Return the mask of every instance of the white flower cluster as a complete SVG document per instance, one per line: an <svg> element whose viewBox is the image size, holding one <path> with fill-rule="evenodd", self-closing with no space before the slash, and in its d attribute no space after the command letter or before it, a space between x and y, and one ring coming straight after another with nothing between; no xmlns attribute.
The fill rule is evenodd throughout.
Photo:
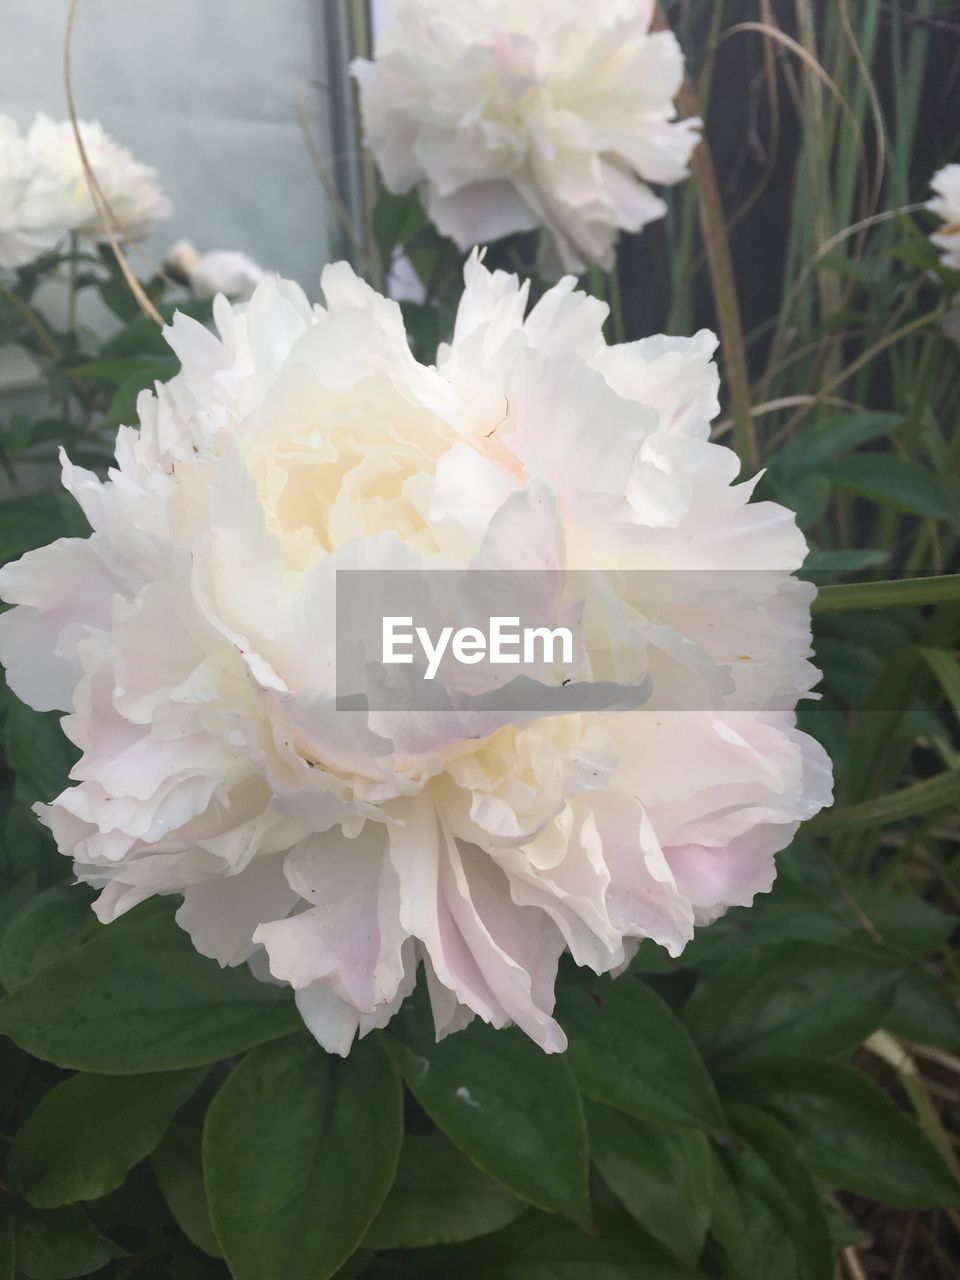
<svg viewBox="0 0 960 1280"><path fill-rule="evenodd" d="M95 243L107 238L90 190L71 121L57 122L39 114L24 135L10 117L0 116L0 268L16 268L53 249L70 232ZM160 187L156 170L137 161L127 149L111 139L97 122L80 122L79 127L87 157L110 209L116 233L121 240L134 242L146 236L156 222L170 215L170 205Z"/></svg>
<svg viewBox="0 0 960 1280"><path fill-rule="evenodd" d="M932 179L931 186L936 194L925 207L940 217L946 224L930 237L933 244L941 250L941 261L944 265L960 271L960 164L954 163L943 167Z"/></svg>
<svg viewBox="0 0 960 1280"><path fill-rule="evenodd" d="M170 248L164 258L164 268L184 280L198 297L212 298L220 292L233 299L246 300L251 296L257 285L265 280L268 274L255 262L241 251L217 250L200 253L191 241L182 238Z"/></svg>
<svg viewBox="0 0 960 1280"><path fill-rule="evenodd" d="M372 61L355 61L366 139L389 189L398 194L418 187L431 221L463 250L517 232L542 228L541 268L553 278L565 271L580 274L589 263L611 268L618 231L637 231L665 214L666 206L647 184L674 184L687 176L689 158L699 138L699 119L677 120L673 102L683 79L683 55L672 32L650 32L654 0L548 0L398 0L389 6Z"/></svg>

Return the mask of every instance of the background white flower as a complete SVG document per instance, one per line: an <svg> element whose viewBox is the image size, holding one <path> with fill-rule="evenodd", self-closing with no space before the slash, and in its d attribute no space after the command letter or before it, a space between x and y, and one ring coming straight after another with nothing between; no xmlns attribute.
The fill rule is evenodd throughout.
<svg viewBox="0 0 960 1280"><path fill-rule="evenodd" d="M673 184L685 177L701 123L694 119L676 122L673 101L683 78L683 56L672 32L649 33L654 0L609 0L593 5L577 0L553 0L548 4L507 0L396 0L378 37L373 61L357 60L352 69L358 81L366 139L392 192L419 188L431 221L463 249L515 232L543 228L542 257L546 273L581 272L589 263L611 268L618 231L637 231L665 214L665 205L646 183Z"/></svg>
<svg viewBox="0 0 960 1280"><path fill-rule="evenodd" d="M192 290L200 297L212 297L219 293L241 300L249 298L256 286L265 279L267 273L245 254L239 251L217 250L200 254L189 240L181 239L172 246L165 256L164 266L185 277Z"/></svg>
<svg viewBox="0 0 960 1280"><path fill-rule="evenodd" d="M0 572L2 597L17 607L0 616L0 651L12 690L36 708L65 710L64 729L82 751L71 786L40 812L81 879L101 889L96 912L107 921L155 893L183 894L178 919L200 951L228 965L250 960L293 988L305 1022L325 1047L345 1054L355 1036L388 1022L424 967L439 1036L478 1016L499 1027L514 1022L548 1051L566 1044L553 1015L555 968L563 951L599 972L619 969L647 936L678 955L695 928L772 886L775 854L830 797L830 766L820 746L797 730L792 708L819 676L808 660L810 587L792 577L806 550L791 513L773 503L752 503L733 452L708 440L718 387L712 334L606 346L601 329L607 309L563 279L526 316L528 287L472 256L452 341L429 368L411 356L400 311L339 263L324 272L325 307L311 307L296 286L271 279L243 307L216 300L217 336L181 315L166 332L183 371L139 400L140 430L120 429L115 469L106 483L65 461L63 475L94 531L31 553ZM439 567L648 569L657 588L591 601L584 624L593 676L651 677L654 696L640 711L557 715L469 732L458 717L337 713L334 702L335 572L341 568ZM745 572L743 588L706 601L693 569L717 575L732 566Z"/></svg>
<svg viewBox="0 0 960 1280"><path fill-rule="evenodd" d="M32 187L35 170L30 149L16 124L10 117L0 115L0 269L16 268L25 265L54 248L63 232L46 224L32 197Z"/></svg>
<svg viewBox="0 0 960 1280"><path fill-rule="evenodd" d="M941 260L944 265L960 270L960 164L949 164L935 174L930 184L936 195L926 204L927 208L943 219L945 225L930 236L931 242L941 250Z"/></svg>
<svg viewBox="0 0 960 1280"><path fill-rule="evenodd" d="M32 169L31 182L32 216L61 237L70 232L97 243L107 239L89 187L71 122L54 120L38 114L26 136ZM111 138L97 122L80 122L79 126L87 158L111 210L120 240L135 242L147 236L157 222L170 216L170 205L160 186L156 170L136 160L131 152Z"/></svg>

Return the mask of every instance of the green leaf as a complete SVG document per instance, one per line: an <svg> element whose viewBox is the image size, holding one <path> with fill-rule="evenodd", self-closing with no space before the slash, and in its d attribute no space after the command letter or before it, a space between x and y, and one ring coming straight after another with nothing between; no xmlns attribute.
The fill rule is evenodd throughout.
<svg viewBox="0 0 960 1280"><path fill-rule="evenodd" d="M938 1046L953 1051L960 1049L960 1009L945 983L940 978L915 964L903 976L897 984L892 1003L883 1020L884 1029L896 1036L921 1044Z"/></svg>
<svg viewBox="0 0 960 1280"><path fill-rule="evenodd" d="M126 282L121 275L117 274L99 284L98 290L101 300L116 317L122 320L131 320L140 314L137 301ZM157 328L154 322L150 322L153 328Z"/></svg>
<svg viewBox="0 0 960 1280"><path fill-rule="evenodd" d="M103 429L138 423L137 402L142 391L153 388L154 379L143 373L131 375L121 382L104 414L100 425ZM177 366L174 362L168 369L167 376L172 376L176 371Z"/></svg>
<svg viewBox="0 0 960 1280"><path fill-rule="evenodd" d="M177 373L178 361L167 347L165 354L145 354L141 352L125 356L83 362L68 367L69 375L76 379L102 382L115 385L119 385L136 378L141 386L151 386L155 380L163 381Z"/></svg>
<svg viewBox="0 0 960 1280"><path fill-rule="evenodd" d="M904 422L903 414L865 411L832 418L804 430L799 437L785 445L775 457L775 468L785 476L800 476L819 470L829 460L872 440L894 433Z"/></svg>
<svg viewBox="0 0 960 1280"><path fill-rule="evenodd" d="M25 905L29 903L37 891L36 878L35 873L27 873L0 891L0 931L5 931L11 921Z"/></svg>
<svg viewBox="0 0 960 1280"><path fill-rule="evenodd" d="M784 943L746 954L720 970L708 974L697 987L685 1008L685 1022L708 1060L723 1066L751 1058L780 1056L794 1052L831 1055L850 1050L881 1025L902 969L880 948L848 949L819 945Z"/></svg>
<svg viewBox="0 0 960 1280"><path fill-rule="evenodd" d="M205 1072L199 1071L160 1073L123 1078L78 1074L49 1090L16 1134L10 1151L8 1173L12 1189L37 1208L50 1208L98 1198L118 1188L131 1168L155 1149L177 1110L200 1084Z"/></svg>
<svg viewBox="0 0 960 1280"><path fill-rule="evenodd" d="M796 512L797 522L801 529L808 529L818 524L824 516L829 506L832 493L829 481L822 474L802 475L792 481L789 485L772 483L772 487L775 497Z"/></svg>
<svg viewBox="0 0 960 1280"><path fill-rule="evenodd" d="M838 1253L843 1249L864 1244L870 1240L870 1236L858 1224L839 1209L832 1199L828 1198L822 1201L834 1252Z"/></svg>
<svg viewBox="0 0 960 1280"><path fill-rule="evenodd" d="M426 303L401 302L401 308L408 337L415 355L424 363L433 362L441 337L441 317L436 307Z"/></svg>
<svg viewBox="0 0 960 1280"><path fill-rule="evenodd" d="M17 1048L9 1038L0 1036L0 1099L12 1100L29 1071L32 1064L30 1057Z"/></svg>
<svg viewBox="0 0 960 1280"><path fill-rule="evenodd" d="M879 936L884 946L918 960L943 947L954 929L954 919L910 891L893 890L867 879L842 878L832 864L822 883L791 881L781 854L780 874L771 894L758 897L751 907L731 909L720 921L699 932L683 954L683 963L694 968L717 970L746 953L782 942L824 943L842 947L872 945L872 938ZM804 865L812 866L814 854L803 851Z"/></svg>
<svg viewBox="0 0 960 1280"><path fill-rule="evenodd" d="M468 1240L501 1229L526 1210L524 1204L476 1168L441 1133L409 1134L405 1139L395 1182L364 1240L364 1247L373 1250L422 1247Z"/></svg>
<svg viewBox="0 0 960 1280"><path fill-rule="evenodd" d="M289 992L256 980L246 969L223 969L195 952L189 939L164 912L148 908L147 913L106 929L75 954L56 962L0 1003L0 1029L31 1054L66 1068L112 1075L135 1075L154 1070L178 1070L205 1065L288 1034L302 1025Z"/></svg>
<svg viewBox="0 0 960 1280"><path fill-rule="evenodd" d="M716 1194L710 1232L718 1239L728 1260L729 1270L723 1273L739 1280L831 1280L833 1273L832 1247L826 1218L812 1179L794 1153L790 1135L768 1117L750 1107L739 1105L730 1108L730 1117L743 1141L739 1147L722 1148L718 1155Z"/></svg>
<svg viewBox="0 0 960 1280"><path fill-rule="evenodd" d="M411 1092L433 1121L477 1166L521 1198L548 1211L563 1214L584 1226L589 1220L587 1137L581 1102L571 1069L562 1055L546 1055L515 1027L500 1031L479 1022L437 1044L427 1026L409 1010L400 1018L404 1042L391 1036L385 1041Z"/></svg>
<svg viewBox="0 0 960 1280"><path fill-rule="evenodd" d="M531 1211L499 1233L470 1242L467 1246L443 1246L414 1255L418 1264L417 1275L476 1280L702 1280L701 1273L676 1256L619 1210L598 1206L595 1224L589 1235L559 1218Z"/></svg>
<svg viewBox="0 0 960 1280"><path fill-rule="evenodd" d="M889 552L874 548L823 550L811 550L804 561L803 570L805 574L832 572L851 572L880 567L888 563L892 557Z"/></svg>
<svg viewBox="0 0 960 1280"><path fill-rule="evenodd" d="M805 1057L777 1059L742 1065L729 1078L729 1088L742 1098L774 1115L795 1137L799 1156L814 1174L835 1186L901 1208L939 1208L955 1204L960 1198L960 1188L938 1152L915 1123L902 1113L872 1081L845 1065Z"/></svg>
<svg viewBox="0 0 960 1280"><path fill-rule="evenodd" d="M637 1222L680 1257L694 1264L701 1254L711 1215L713 1192L713 1159L707 1138L699 1131L672 1126L665 1131L591 1102L587 1108L592 1160L609 1188Z"/></svg>
<svg viewBox="0 0 960 1280"><path fill-rule="evenodd" d="M18 799L14 799L0 828L0 848L12 876L35 873L38 883L49 884L61 878L69 869L69 864L59 852L49 830L43 826L27 805Z"/></svg>
<svg viewBox="0 0 960 1280"><path fill-rule="evenodd" d="M713 1084L687 1029L669 1007L638 975L627 973L618 978L599 983L592 990L583 985L569 984L560 990L557 1015L569 1037L568 1059L581 1089L589 1097L637 1117L655 1122L691 1124L708 1129L723 1129L727 1126Z"/></svg>
<svg viewBox="0 0 960 1280"><path fill-rule="evenodd" d="M0 564L16 559L25 553L55 540L66 533L63 508L58 495L41 493L0 501Z"/></svg>
<svg viewBox="0 0 960 1280"><path fill-rule="evenodd" d="M960 573L916 578L868 582L835 584L821 587L811 609L815 614L856 610L884 609L902 606L923 606L960 601Z"/></svg>
<svg viewBox="0 0 960 1280"><path fill-rule="evenodd" d="M394 1180L402 1137L402 1090L386 1056L375 1041L360 1042L345 1061L334 1061L303 1035L254 1051L240 1063L216 1096L208 1112L203 1139L204 1174L215 1229L234 1280L327 1280L360 1244Z"/></svg>
<svg viewBox="0 0 960 1280"><path fill-rule="evenodd" d="M68 775L79 754L76 748L65 736L60 726L60 712L39 713L17 700L13 700L7 713L5 733L5 748L8 759L17 775L18 790L25 803L48 802L60 793L68 783Z"/></svg>
<svg viewBox="0 0 960 1280"><path fill-rule="evenodd" d="M22 906L9 922L0 940L0 983L9 991L15 991L51 964L77 950L98 928L96 917L91 910L89 898L78 886L56 885L38 894Z"/></svg>
<svg viewBox="0 0 960 1280"><path fill-rule="evenodd" d="M87 1275L103 1267L121 1252L96 1231L82 1210L75 1206L50 1210L38 1210L27 1205L17 1205L15 1212L16 1260L17 1270L30 1280L64 1280Z"/></svg>
<svg viewBox="0 0 960 1280"><path fill-rule="evenodd" d="M372 217L374 239L384 271L388 271L396 249L402 249L426 224L426 216L418 195L414 192L404 195L396 195L382 188L377 197Z"/></svg>
<svg viewBox="0 0 960 1280"><path fill-rule="evenodd" d="M16 1264L15 1229L12 1208L5 1204L0 1204L0 1280L15 1280Z"/></svg>
<svg viewBox="0 0 960 1280"><path fill-rule="evenodd" d="M918 463L891 453L870 453L855 454L834 460L828 472L828 477L833 483L880 504L920 516L953 521L956 517L952 495L940 477L927 470Z"/></svg>
<svg viewBox="0 0 960 1280"><path fill-rule="evenodd" d="M931 815L954 807L960 800L960 766L943 772L934 777L855 804L839 806L820 814L810 822L807 830L817 834L852 831L899 822L920 815Z"/></svg>
<svg viewBox="0 0 960 1280"><path fill-rule="evenodd" d="M186 1237L200 1250L214 1257L221 1257L222 1253L213 1228L203 1178L201 1160L200 1133L188 1124L175 1120L154 1152L150 1162L162 1195L174 1218Z"/></svg>
<svg viewBox="0 0 960 1280"><path fill-rule="evenodd" d="M960 668L954 655L942 649L921 648L919 652L933 673L947 698L955 716L960 720Z"/></svg>

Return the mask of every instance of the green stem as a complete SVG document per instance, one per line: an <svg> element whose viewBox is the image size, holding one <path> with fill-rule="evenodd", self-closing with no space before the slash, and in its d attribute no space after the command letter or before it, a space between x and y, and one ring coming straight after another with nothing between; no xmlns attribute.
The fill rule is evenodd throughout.
<svg viewBox="0 0 960 1280"><path fill-rule="evenodd" d="M76 326L77 302L78 255L79 243L77 233L73 232L70 236L70 247L68 277L68 299L67 326L70 333L74 334Z"/></svg>
<svg viewBox="0 0 960 1280"><path fill-rule="evenodd" d="M821 588L812 606L813 613L827 613L876 609L901 606L923 606L944 603L960 603L960 573L921 578L829 585Z"/></svg>
<svg viewBox="0 0 960 1280"><path fill-rule="evenodd" d="M820 813L808 823L805 829L808 834L823 834L860 829L902 822L909 818L954 808L960 797L960 770L953 770L883 795L856 804L837 807Z"/></svg>
<svg viewBox="0 0 960 1280"><path fill-rule="evenodd" d="M0 283L0 293L21 315L27 322L33 330L50 357L55 360L60 361L62 353L47 329L34 310L15 293L4 285Z"/></svg>
<svg viewBox="0 0 960 1280"><path fill-rule="evenodd" d="M625 339L625 330L619 274L616 263L608 275L607 284L607 296L611 313L610 317L614 343L623 343Z"/></svg>
<svg viewBox="0 0 960 1280"><path fill-rule="evenodd" d="M818 389L818 394L810 403L803 406L790 420L784 429L784 435L791 435L817 406L841 388L845 382L870 364L877 356L890 347L939 320L945 312L941 309L924 314L880 339L833 378Z"/></svg>
<svg viewBox="0 0 960 1280"><path fill-rule="evenodd" d="M709 146L704 136L691 157L691 171L699 196L701 223L710 275L726 377L729 389L735 448L743 464L754 471L758 467L759 456L754 422L751 411L749 382L742 326L732 258L720 191ZM688 76L683 83L677 97L681 113L689 118L697 116L700 104L696 89ZM670 30L661 7L657 4L652 30Z"/></svg>

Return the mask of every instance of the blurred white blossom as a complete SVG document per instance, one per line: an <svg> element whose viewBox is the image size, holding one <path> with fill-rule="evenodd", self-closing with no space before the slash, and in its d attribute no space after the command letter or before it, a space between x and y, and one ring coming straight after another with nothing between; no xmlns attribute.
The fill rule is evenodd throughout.
<svg viewBox="0 0 960 1280"><path fill-rule="evenodd" d="M931 186L936 194L925 207L943 219L945 225L930 236L931 242L941 250L941 262L948 267L960 270L960 164L953 163L946 166L935 175L931 182Z"/></svg>
<svg viewBox="0 0 960 1280"><path fill-rule="evenodd" d="M55 247L64 232L45 223L32 197L35 168L31 152L16 123L8 116L0 116L0 269L16 268L27 264Z"/></svg>
<svg viewBox="0 0 960 1280"><path fill-rule="evenodd" d="M56 121L38 114L25 138L31 167L30 192L30 217L59 238L71 232L96 243L108 239L92 197L71 121ZM87 159L110 209L116 235L123 241L135 242L147 236L157 222L169 216L171 207L159 184L156 170L136 160L130 151L112 139L96 121L78 123Z"/></svg>
<svg viewBox="0 0 960 1280"><path fill-rule="evenodd" d="M200 297L212 297L219 293L241 300L247 299L268 274L245 254L239 251L218 250L200 254L190 240L182 239L174 244L165 256L164 265L187 280L192 290Z"/></svg>
<svg viewBox="0 0 960 1280"><path fill-rule="evenodd" d="M588 263L611 268L618 231L637 231L665 214L665 203L646 184L673 184L687 176L689 157L699 138L699 120L676 121L673 101L683 77L683 56L672 32L650 33L653 0L605 0L599 5L567 0L538 3L516 0L398 0L383 11L386 21L378 33L373 61L356 60L352 68L359 84L365 135L388 188L397 194L419 187L431 221L463 249L517 232L543 228L541 263L547 274L580 273Z"/></svg>

